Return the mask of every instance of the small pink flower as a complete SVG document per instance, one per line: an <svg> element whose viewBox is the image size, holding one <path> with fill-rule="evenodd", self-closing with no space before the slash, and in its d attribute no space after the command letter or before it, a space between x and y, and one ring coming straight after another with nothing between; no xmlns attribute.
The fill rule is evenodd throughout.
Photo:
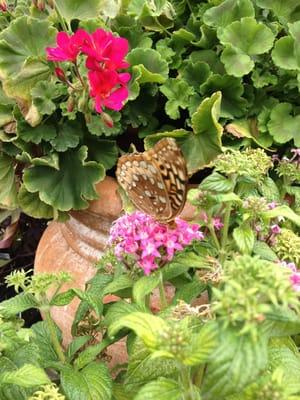
<svg viewBox="0 0 300 400"><path fill-rule="evenodd" d="M276 224L275 224L271 226L271 233L274 234L279 234L281 232L281 228Z"/></svg>
<svg viewBox="0 0 300 400"><path fill-rule="evenodd" d="M55 73L59 80L64 81L62 82L66 82L66 77L64 72L62 68L58 67L55 68Z"/></svg>
<svg viewBox="0 0 300 400"><path fill-rule="evenodd" d="M212 219L213 225L213 226L216 230L220 230L224 225L221 221L222 220L218 217L216 217Z"/></svg>
<svg viewBox="0 0 300 400"><path fill-rule="evenodd" d="M131 214L126 214L115 221L111 229L109 241L110 245L115 245L114 250L116 257L121 260L128 254L132 255L140 267L144 270L145 274L149 274L153 270L157 269L162 261L166 260L171 261L177 251L181 250L193 240L202 240L204 236L197 224L190 224L178 218L175 222L177 226L173 229L156 221L153 217L137 211Z"/></svg>
<svg viewBox="0 0 300 400"><path fill-rule="evenodd" d="M271 202L267 204L269 210L270 208L270 210L276 208L277 207L277 203L274 201Z"/></svg>
<svg viewBox="0 0 300 400"><path fill-rule="evenodd" d="M47 56L47 60L52 61L68 61L75 62L78 55L84 42L89 40L89 34L82 29L78 29L75 34L69 36L66 32L59 32L56 39L57 43L57 47L50 47L46 48Z"/></svg>
<svg viewBox="0 0 300 400"><path fill-rule="evenodd" d="M295 291L299 292L300 290L300 274L298 271L297 273L293 273L290 277L290 280Z"/></svg>
<svg viewBox="0 0 300 400"><path fill-rule="evenodd" d="M106 70L100 71L89 71L88 75L90 87L90 96L95 99L95 108L97 112L101 113L104 106L110 109L118 111L122 109L124 103L128 96L128 91L126 87L122 86L124 82L120 81L119 75L116 71Z"/></svg>
<svg viewBox="0 0 300 400"><path fill-rule="evenodd" d="M7 10L7 1L5 0L0 0L0 10L4 12L8 11Z"/></svg>

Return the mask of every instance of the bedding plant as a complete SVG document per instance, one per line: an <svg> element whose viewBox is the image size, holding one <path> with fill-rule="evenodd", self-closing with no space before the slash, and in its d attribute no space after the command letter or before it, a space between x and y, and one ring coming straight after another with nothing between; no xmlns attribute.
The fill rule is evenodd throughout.
<svg viewBox="0 0 300 400"><path fill-rule="evenodd" d="M70 210L86 208L89 200L97 198L94 184L113 172L119 153L128 150L130 143L148 149L163 137L174 137L182 150L190 176L202 169L199 186L189 190L188 201L195 207L194 220L188 223L177 217L172 227L161 224L153 218L131 208L112 225L107 251L98 264L96 274L84 289L60 290L73 277L65 273L30 275L22 270L11 272L5 283L16 290L16 296L0 303L0 396L2 400L36 399L79 400L206 399L247 400L268 399L295 400L300 398L300 375L299 336L300 247L299 136L297 129L299 120L299 1L236 0L159 0L106 1L102 0L60 0L2 1L0 5L1 148L0 165L1 208L20 209L34 217L66 219ZM51 307L68 305L76 297L81 300L72 327L73 340L66 348L62 343L62 334L51 318ZM128 361L109 370L106 348L121 340L126 341ZM39 310L44 320L25 328L21 313L32 308ZM157 289L160 299L160 310L152 308L151 295ZM108 293L118 296L118 300L105 304L103 300ZM165 284L173 286L174 297L166 298Z"/></svg>

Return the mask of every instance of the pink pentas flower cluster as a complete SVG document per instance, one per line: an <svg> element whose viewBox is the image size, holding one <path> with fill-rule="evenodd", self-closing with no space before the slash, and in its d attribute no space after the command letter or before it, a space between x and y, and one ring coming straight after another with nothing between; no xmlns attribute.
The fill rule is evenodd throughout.
<svg viewBox="0 0 300 400"><path fill-rule="evenodd" d="M172 228L157 221L152 217L139 211L129 214L125 214L115 221L110 232L110 244L115 246L114 251L117 258L121 260L125 258L128 254L133 256L139 267L143 269L144 273L148 275L153 271L166 262L171 261L177 251L182 250L195 239L202 240L204 236L198 224L191 224L179 218L175 220L176 227Z"/></svg>
<svg viewBox="0 0 300 400"><path fill-rule="evenodd" d="M58 32L56 40L58 46L46 48L48 61L61 62L69 61L76 65L79 55L83 54L86 58L85 64L88 71L87 75L89 84L89 89L90 96L95 100L95 108L97 112L101 113L104 107L117 111L121 110L125 101L128 97L128 90L126 85L131 77L129 73L119 71L130 66L124 59L128 52L128 41L124 38L118 37L109 32L102 29L97 29L94 33L90 34L82 29L78 29L74 34L69 35L65 32Z"/></svg>
<svg viewBox="0 0 300 400"><path fill-rule="evenodd" d="M280 265L284 267L289 269L291 272L290 277L290 281L295 291L300 292L300 272L295 264L296 263L289 262L289 263L285 261L280 261Z"/></svg>

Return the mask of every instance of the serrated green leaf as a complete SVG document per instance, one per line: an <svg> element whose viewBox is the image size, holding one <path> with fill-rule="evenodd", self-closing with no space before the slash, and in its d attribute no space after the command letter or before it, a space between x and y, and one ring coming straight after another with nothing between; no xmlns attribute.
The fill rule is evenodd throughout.
<svg viewBox="0 0 300 400"><path fill-rule="evenodd" d="M83 368L87 365L94 361L99 354L109 345L113 343L113 340L110 340L106 338L107 339L103 339L100 343L93 345L88 346L88 347L81 352L80 353L74 362L74 367L79 370Z"/></svg>
<svg viewBox="0 0 300 400"><path fill-rule="evenodd" d="M111 305L108 310L105 316L105 320L104 321L106 326L110 326L111 325L116 321L124 317L125 316L130 314L134 312L140 311L140 307L139 306L135 304L131 304L124 301L120 301Z"/></svg>
<svg viewBox="0 0 300 400"><path fill-rule="evenodd" d="M264 212L263 215L267 218L273 218L282 216L290 220L295 224L299 226L300 226L300 216L294 212L291 208L286 205L282 205L272 209Z"/></svg>
<svg viewBox="0 0 300 400"><path fill-rule="evenodd" d="M103 295L109 294L113 294L121 290L127 289L132 287L134 283L134 281L127 275L120 275L112 280L105 288L103 292Z"/></svg>
<svg viewBox="0 0 300 400"><path fill-rule="evenodd" d="M195 279L193 281L186 284L177 291L175 295L173 300L173 304L176 304L178 300L182 300L187 303L191 303L192 300L196 298L202 293L203 293L207 286L200 281L201 280Z"/></svg>
<svg viewBox="0 0 300 400"><path fill-rule="evenodd" d="M70 366L66 366L61 373L61 385L66 395L73 400L110 400L112 393L112 381L108 369L103 363L92 362L79 372Z"/></svg>
<svg viewBox="0 0 300 400"><path fill-rule="evenodd" d="M256 255L260 256L263 259L270 261L274 261L278 260L278 258L276 254L269 246L266 242L256 241L255 241L253 249L253 253Z"/></svg>
<svg viewBox="0 0 300 400"><path fill-rule="evenodd" d="M261 371L264 370L267 364L267 341L265 337L259 337L255 342L248 336L242 335L238 335L236 331L232 329L228 329L219 332L220 338L219 346L208 364L205 375L202 389L204 398L208 400L214 400L217 398L224 398L230 394L239 393L244 387L257 379ZM243 365L247 365L247 368L242 368Z"/></svg>
<svg viewBox="0 0 300 400"><path fill-rule="evenodd" d="M0 309L1 315L5 316L6 317L10 317L22 312L31 308L35 308L37 307L37 303L33 295L29 293L22 293L0 303Z"/></svg>
<svg viewBox="0 0 300 400"><path fill-rule="evenodd" d="M233 184L230 179L227 178L219 173L215 171L213 171L213 173L203 180L199 186L200 189L201 187L201 190L208 190L222 193L231 191L233 188Z"/></svg>
<svg viewBox="0 0 300 400"><path fill-rule="evenodd" d="M55 138L56 134L56 130L53 124L41 124L35 127L33 127L28 124L23 120L21 120L17 122L17 133L18 137L26 142L31 142L37 144L41 143L42 140L46 141L50 141L51 139Z"/></svg>
<svg viewBox="0 0 300 400"><path fill-rule="evenodd" d="M52 168L44 166L35 166L24 171L24 184L27 190L31 192L39 192L40 199L47 204L61 211L67 211L73 209L79 209L86 208L88 204L87 200L97 199L98 195L95 189L95 184L104 177L105 172L103 166L93 161L86 162L87 154L87 148L83 146L77 151L68 151L60 154L60 170L56 170Z"/></svg>
<svg viewBox="0 0 300 400"><path fill-rule="evenodd" d="M231 23L239 20L244 17L255 17L254 8L252 2L249 0L226 0L218 5L209 9L204 13L203 18L204 23L215 28L226 27Z"/></svg>
<svg viewBox="0 0 300 400"><path fill-rule="evenodd" d="M46 82L42 81L37 83L31 91L32 99L33 99L33 103L37 108L39 112L43 115L51 115L56 109L56 105L53 100L65 94L67 94L66 87L61 84L55 83L50 81Z"/></svg>
<svg viewBox="0 0 300 400"><path fill-rule="evenodd" d="M163 378L151 382L142 387L142 388L137 394L134 398L134 400L179 400L183 398L183 390L177 381L169 379Z"/></svg>
<svg viewBox="0 0 300 400"><path fill-rule="evenodd" d="M267 176L260 182L259 187L259 189L261 193L266 199L269 202L275 201L276 202L280 202L280 195L279 190L276 184L272 178Z"/></svg>
<svg viewBox="0 0 300 400"><path fill-rule="evenodd" d="M15 384L24 387L32 387L50 383L50 380L47 375L43 369L34 365L28 364L24 364L21 368L14 371L8 372L0 373L0 384Z"/></svg>
<svg viewBox="0 0 300 400"><path fill-rule="evenodd" d="M59 361L57 354L52 345L52 341L47 323L45 321L34 323L31 328L34 333L34 338L33 342L38 346L39 350L39 357L40 355L39 363L43 368L47 368L50 365L54 363ZM62 343L62 337L61 332L57 326L55 328L56 334L59 342Z"/></svg>
<svg viewBox="0 0 300 400"><path fill-rule="evenodd" d="M108 110L110 111L106 111L106 112L111 118L113 122L113 127L108 127L104 122L100 115L92 115L90 118L89 122L87 123L87 127L89 131L92 135L99 136L103 136L108 137L120 135L122 132L122 127L120 121L121 117L121 113L120 112L112 111Z"/></svg>
<svg viewBox="0 0 300 400"><path fill-rule="evenodd" d="M119 320L112 323L109 327L108 331L110 336L114 335L123 328L128 328L134 331L138 337L140 337L148 348L155 348L158 343L158 335L160 331L166 329L167 325L165 321L161 318L150 314L138 312L133 312L123 317Z"/></svg>
<svg viewBox="0 0 300 400"><path fill-rule="evenodd" d="M89 158L96 161L104 166L105 169L107 170L113 167L116 163L118 156L118 146L114 140L96 139L89 139L85 141L85 142L89 149Z"/></svg>
<svg viewBox="0 0 300 400"><path fill-rule="evenodd" d="M133 287L133 298L136 303L141 306L145 306L145 297L149 294L158 286L160 281L160 277L159 274L152 274L148 276L144 276L138 279L135 283Z"/></svg>
<svg viewBox="0 0 300 400"><path fill-rule="evenodd" d="M217 346L217 328L216 324L212 323L206 323L201 327L200 331L196 333L191 335L191 343L189 347L183 360L183 363L186 365L193 366L201 364L207 361Z"/></svg>
<svg viewBox="0 0 300 400"><path fill-rule="evenodd" d="M183 69L181 73L183 79L187 82L189 86L192 86L195 90L199 92L200 88L200 84L201 85L207 80L211 73L209 66L207 63L200 61L196 61L198 62L189 62Z"/></svg>
<svg viewBox="0 0 300 400"><path fill-rule="evenodd" d="M266 319L263 324L263 329L269 337L278 337L296 335L300 333L300 319L298 315L294 311L283 308L274 308L273 312L267 312L265 315Z"/></svg>
<svg viewBox="0 0 300 400"><path fill-rule="evenodd" d="M239 250L242 254L250 254L252 253L255 240L255 235L252 229L249 224L245 223L240 226L234 229L233 232L233 237L236 244Z"/></svg>
<svg viewBox="0 0 300 400"><path fill-rule="evenodd" d="M76 121L70 121L60 126L54 138L51 138L50 142L54 149L59 152L63 152L70 148L76 148L79 143L82 133L81 134L82 127Z"/></svg>
<svg viewBox="0 0 300 400"><path fill-rule="evenodd" d="M56 294L51 300L50 305L53 306L64 306L69 304L73 299L76 295L72 289L69 290L61 293Z"/></svg>
<svg viewBox="0 0 300 400"><path fill-rule="evenodd" d="M68 345L66 352L66 356L69 362L70 361L71 361L73 357L88 341L92 339L92 336L86 336L88 335L84 336L80 336L73 338L72 342Z"/></svg>

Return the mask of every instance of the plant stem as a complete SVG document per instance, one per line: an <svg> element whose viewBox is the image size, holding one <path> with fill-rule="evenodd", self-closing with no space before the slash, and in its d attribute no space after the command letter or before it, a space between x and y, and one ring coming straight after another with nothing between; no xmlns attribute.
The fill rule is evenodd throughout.
<svg viewBox="0 0 300 400"><path fill-rule="evenodd" d="M56 328L54 323L51 317L49 309L44 312L45 318L45 320L48 326L49 331L52 344L57 355L60 361L64 363L65 361L65 356L61 345L58 339L56 332Z"/></svg>
<svg viewBox="0 0 300 400"><path fill-rule="evenodd" d="M220 250L221 247L218 239L215 232L214 228L210 222L207 226L211 235L213 239L217 249Z"/></svg>
<svg viewBox="0 0 300 400"><path fill-rule="evenodd" d="M180 365L180 378L184 391L184 400L196 400L195 393L195 392L192 381L191 380L190 371L190 367L184 366L185 365Z"/></svg>
<svg viewBox="0 0 300 400"><path fill-rule="evenodd" d="M198 369L194 376L194 382L195 386L199 387L200 388L202 383L203 377L204 376L205 364L202 364Z"/></svg>
<svg viewBox="0 0 300 400"><path fill-rule="evenodd" d="M55 10L57 15L64 30L64 31L68 32L70 31L70 27L68 27L62 15L61 14L59 9L55 1Z"/></svg>
<svg viewBox="0 0 300 400"><path fill-rule="evenodd" d="M161 271L160 272L159 286L160 302L161 310L165 309L168 305L166 297L165 292L163 281L163 275Z"/></svg>

